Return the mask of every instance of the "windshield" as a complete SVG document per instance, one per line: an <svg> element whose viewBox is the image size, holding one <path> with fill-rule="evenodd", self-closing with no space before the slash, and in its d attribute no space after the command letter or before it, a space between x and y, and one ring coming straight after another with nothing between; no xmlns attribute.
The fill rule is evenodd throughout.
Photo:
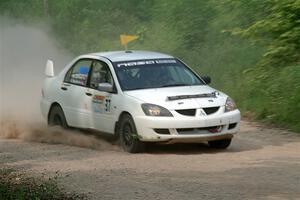
<svg viewBox="0 0 300 200"><path fill-rule="evenodd" d="M115 62L114 66L119 82L121 86L122 90L131 90L142 89L155 88L170 87L181 86L202 85L205 83L197 76L187 67L179 61L175 59L156 59L154 60L145 60L131 61Z"/></svg>

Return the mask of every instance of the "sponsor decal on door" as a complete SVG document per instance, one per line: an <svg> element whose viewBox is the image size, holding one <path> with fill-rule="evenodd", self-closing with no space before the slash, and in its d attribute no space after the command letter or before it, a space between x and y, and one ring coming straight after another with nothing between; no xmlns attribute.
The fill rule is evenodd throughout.
<svg viewBox="0 0 300 200"><path fill-rule="evenodd" d="M103 114L104 113L110 113L111 111L111 98L108 96L94 95L92 101L93 107L93 111L97 113Z"/></svg>

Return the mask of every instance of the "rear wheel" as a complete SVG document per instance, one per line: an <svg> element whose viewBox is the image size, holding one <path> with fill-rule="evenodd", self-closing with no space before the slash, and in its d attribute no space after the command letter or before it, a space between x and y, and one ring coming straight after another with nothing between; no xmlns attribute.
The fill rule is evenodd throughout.
<svg viewBox="0 0 300 200"><path fill-rule="evenodd" d="M225 149L230 146L231 143L231 139L224 139L222 140L208 141L208 143L211 148L220 149Z"/></svg>
<svg viewBox="0 0 300 200"><path fill-rule="evenodd" d="M50 113L48 119L48 125L51 126L60 126L64 128L68 128L67 122L66 121L65 116L62 109L61 108L61 107L56 105L51 108Z"/></svg>
<svg viewBox="0 0 300 200"><path fill-rule="evenodd" d="M144 149L144 143L140 141L138 137L136 128L134 122L132 118L129 114L125 114L121 119L119 129L120 142L123 149L128 152L133 153L138 153L143 151Z"/></svg>

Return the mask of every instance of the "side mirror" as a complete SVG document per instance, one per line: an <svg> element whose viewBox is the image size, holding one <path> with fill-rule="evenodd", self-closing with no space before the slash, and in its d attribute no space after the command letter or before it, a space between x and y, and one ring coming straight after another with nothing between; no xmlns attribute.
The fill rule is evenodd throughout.
<svg viewBox="0 0 300 200"><path fill-rule="evenodd" d="M109 83L99 83L98 88L98 90L106 92L113 92L113 85Z"/></svg>
<svg viewBox="0 0 300 200"><path fill-rule="evenodd" d="M53 77L54 75L54 68L53 61L51 60L47 60L45 72L45 75L48 77Z"/></svg>
<svg viewBox="0 0 300 200"><path fill-rule="evenodd" d="M211 78L208 76L201 76L202 80L207 84L210 84L211 82Z"/></svg>

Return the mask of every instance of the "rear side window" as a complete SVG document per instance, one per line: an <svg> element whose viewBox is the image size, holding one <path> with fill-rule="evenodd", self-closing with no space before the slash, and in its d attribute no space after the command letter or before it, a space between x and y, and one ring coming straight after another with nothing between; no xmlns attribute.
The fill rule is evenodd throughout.
<svg viewBox="0 0 300 200"><path fill-rule="evenodd" d="M88 79L89 73L91 66L92 61L90 60L88 60L84 59L86 60L81 60L75 63L72 68L68 71L65 77L65 82L74 84L82 86L86 86Z"/></svg>

